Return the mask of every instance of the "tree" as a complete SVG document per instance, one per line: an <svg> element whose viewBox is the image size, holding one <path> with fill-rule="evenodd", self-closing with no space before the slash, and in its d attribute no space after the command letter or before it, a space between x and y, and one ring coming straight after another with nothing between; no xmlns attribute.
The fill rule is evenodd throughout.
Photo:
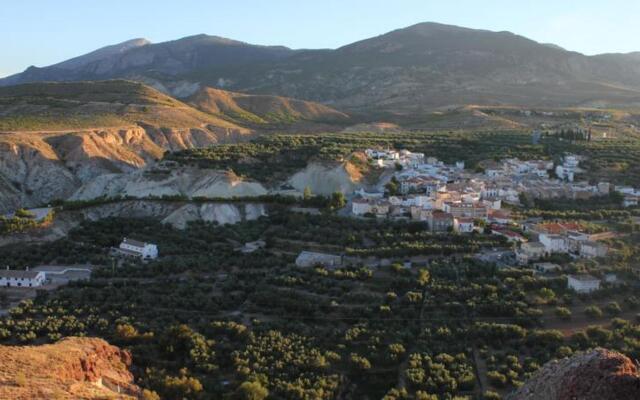
<svg viewBox="0 0 640 400"><path fill-rule="evenodd" d="M303 194L303 198L304 200L308 200L311 199L312 195L311 187L307 186L304 189Z"/></svg>
<svg viewBox="0 0 640 400"><path fill-rule="evenodd" d="M608 315L612 316L616 316L620 314L622 310L620 306L616 301L608 303L605 307L605 311Z"/></svg>
<svg viewBox="0 0 640 400"><path fill-rule="evenodd" d="M393 360L398 360L406 351L405 347L400 343L393 343L388 346L388 350L390 354L390 358Z"/></svg>
<svg viewBox="0 0 640 400"><path fill-rule="evenodd" d="M423 287L427 285L430 279L430 274L428 270L424 269L420 269L419 274L417 281L419 285Z"/></svg>
<svg viewBox="0 0 640 400"><path fill-rule="evenodd" d="M160 400L160 396L154 391L151 391L147 389L144 389L142 393L142 400Z"/></svg>
<svg viewBox="0 0 640 400"><path fill-rule="evenodd" d="M500 400L501 398L500 394L496 392L488 390L483 394L483 399L486 400Z"/></svg>
<svg viewBox="0 0 640 400"><path fill-rule="evenodd" d="M116 335L119 339L124 340L128 340L136 338L139 334L135 327L129 324L124 323L126 324L120 324L116 326Z"/></svg>
<svg viewBox="0 0 640 400"><path fill-rule="evenodd" d="M241 399L248 400L261 400L266 399L269 394L269 392L260 382L256 381L245 381L239 386L238 391Z"/></svg>
<svg viewBox="0 0 640 400"><path fill-rule="evenodd" d="M553 300L555 298L555 294L553 290L548 288L543 288L539 290L539 295L543 300L548 302L549 301Z"/></svg>
<svg viewBox="0 0 640 400"><path fill-rule="evenodd" d="M399 183L395 176L393 176L389 182L385 185L385 188L389 195L397 195L399 192Z"/></svg>
<svg viewBox="0 0 640 400"><path fill-rule="evenodd" d="M567 308L565 307L556 307L555 311L555 315L564 320L568 320L571 319L572 312Z"/></svg>
<svg viewBox="0 0 640 400"><path fill-rule="evenodd" d="M343 193L339 191L336 191L331 195L330 206L331 209L338 209L342 208L346 205L346 201L345 197Z"/></svg>

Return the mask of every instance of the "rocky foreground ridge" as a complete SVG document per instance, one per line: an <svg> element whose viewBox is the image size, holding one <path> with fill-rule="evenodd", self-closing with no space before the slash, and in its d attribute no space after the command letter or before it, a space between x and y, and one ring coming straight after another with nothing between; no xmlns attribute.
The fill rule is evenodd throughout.
<svg viewBox="0 0 640 400"><path fill-rule="evenodd" d="M599 348L591 351L577 354L569 358L545 364L539 371L516 392L507 397L507 400L634 400L640 399L640 372L637 365L630 359L622 354L604 349Z"/></svg>
<svg viewBox="0 0 640 400"><path fill-rule="evenodd" d="M108 343L102 339L71 337L50 345L32 346L0 346L0 399L28 399L136 399L141 393L141 389L133 384L134 377L129 370L132 360L130 353Z"/></svg>

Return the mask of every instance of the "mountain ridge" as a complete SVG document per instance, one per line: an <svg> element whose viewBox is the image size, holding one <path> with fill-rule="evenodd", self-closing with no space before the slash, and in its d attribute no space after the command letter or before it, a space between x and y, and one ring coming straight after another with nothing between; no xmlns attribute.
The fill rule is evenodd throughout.
<svg viewBox="0 0 640 400"><path fill-rule="evenodd" d="M498 32L427 22L395 30L334 49L311 49L295 50L282 46L260 46L216 36L197 35L162 43L142 45L95 60L88 55L80 56L79 68L63 70L54 66L37 68L0 80L0 85L32 81L94 80L120 78L152 83L159 89L178 97L189 97L194 91L183 89L207 86L237 92L280 96L318 102L357 113L373 114L377 112L410 113L469 104L568 107L610 106L615 107L640 107L640 53L587 55L538 42L510 32Z"/></svg>

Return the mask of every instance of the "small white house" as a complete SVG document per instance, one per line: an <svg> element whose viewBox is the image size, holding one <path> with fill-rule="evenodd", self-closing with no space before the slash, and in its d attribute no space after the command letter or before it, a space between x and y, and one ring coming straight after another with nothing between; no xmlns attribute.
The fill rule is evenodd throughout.
<svg viewBox="0 0 640 400"><path fill-rule="evenodd" d="M155 244L143 242L128 238L124 238L119 247L120 251L128 255L140 257L144 259L156 259L158 256L158 250Z"/></svg>
<svg viewBox="0 0 640 400"><path fill-rule="evenodd" d="M24 270L11 270L7 269L5 270L0 270L0 287L37 287L43 285L46 277L44 272Z"/></svg>
<svg viewBox="0 0 640 400"><path fill-rule="evenodd" d="M473 218L464 218L460 217L462 218L455 218L454 221L454 229L456 232L463 233L470 233L474 231L474 222Z"/></svg>
<svg viewBox="0 0 640 400"><path fill-rule="evenodd" d="M568 275L568 288L572 289L578 293L590 293L599 290L600 286L600 280L590 275L584 274L579 275Z"/></svg>

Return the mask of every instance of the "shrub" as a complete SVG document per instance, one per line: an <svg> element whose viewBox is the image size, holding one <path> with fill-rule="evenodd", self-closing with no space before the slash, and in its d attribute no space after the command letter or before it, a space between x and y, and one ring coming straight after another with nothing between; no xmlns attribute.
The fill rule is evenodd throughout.
<svg viewBox="0 0 640 400"><path fill-rule="evenodd" d="M585 308L584 312L589 318L593 318L593 319L602 317L603 313L601 309L597 306L593 305L586 308Z"/></svg>
<svg viewBox="0 0 640 400"><path fill-rule="evenodd" d="M555 315L560 318L564 320L568 320L571 319L572 314L570 310L568 308L564 307L556 307L555 311Z"/></svg>

